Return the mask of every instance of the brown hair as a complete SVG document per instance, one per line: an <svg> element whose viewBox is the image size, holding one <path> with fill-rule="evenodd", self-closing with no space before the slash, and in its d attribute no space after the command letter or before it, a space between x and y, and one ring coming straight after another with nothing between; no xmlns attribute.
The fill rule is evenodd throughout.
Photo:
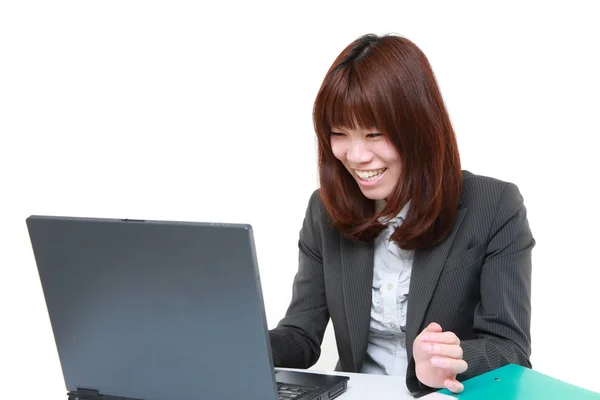
<svg viewBox="0 0 600 400"><path fill-rule="evenodd" d="M433 72L425 55L414 43L405 38L391 35L380 36L369 34L357 39L344 49L327 72L314 104L313 116L318 142L318 154L321 198L334 226L351 239L371 242L384 227L377 219L381 217L394 217L410 201L410 209L403 224L395 231L392 237L400 247L408 250L434 245L446 237L453 225L461 190L462 178L458 149L454 132ZM377 128L399 152L402 164L401 180L381 211L376 213L374 202L363 195L354 179L332 152L330 144L330 132L332 126L350 128Z"/></svg>

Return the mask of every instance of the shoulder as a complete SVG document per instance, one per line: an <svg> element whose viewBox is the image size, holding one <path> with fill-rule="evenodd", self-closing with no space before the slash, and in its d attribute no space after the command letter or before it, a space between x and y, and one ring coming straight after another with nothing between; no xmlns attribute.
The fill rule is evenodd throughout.
<svg viewBox="0 0 600 400"><path fill-rule="evenodd" d="M324 241L331 240L336 234L321 198L319 189L315 189L312 193L309 198L304 218L300 232L300 243L306 251L310 250L315 256L321 257L321 250Z"/></svg>
<svg viewBox="0 0 600 400"><path fill-rule="evenodd" d="M320 230L324 227L330 225L330 219L324 205L320 193L320 191L317 187L311 194L309 198L305 213L304 224L310 224L312 230Z"/></svg>
<svg viewBox="0 0 600 400"><path fill-rule="evenodd" d="M511 182L487 176L477 175L467 171L463 171L463 182L461 196L460 207L468 209L463 226L466 229L471 229L480 233L485 231L492 233L496 230L506 225L507 222L515 218L523 219L524 224L526 220L526 210L524 204L524 200L517 185Z"/></svg>
<svg viewBox="0 0 600 400"><path fill-rule="evenodd" d="M472 172L464 170L463 173L462 190L460 200L461 204L470 208L488 208L495 205L498 206L502 203L512 203L516 205L523 203L523 198L517 185L511 182L487 176L473 174Z"/></svg>
<svg viewBox="0 0 600 400"><path fill-rule="evenodd" d="M327 214L320 194L320 188L316 188L312 193L309 198L307 209L306 211L307 217L311 216L311 219L321 219Z"/></svg>

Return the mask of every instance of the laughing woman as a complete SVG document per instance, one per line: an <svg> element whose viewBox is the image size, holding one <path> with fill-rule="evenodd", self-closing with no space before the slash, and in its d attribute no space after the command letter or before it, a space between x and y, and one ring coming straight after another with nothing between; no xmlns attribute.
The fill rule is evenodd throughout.
<svg viewBox="0 0 600 400"><path fill-rule="evenodd" d="M286 315L270 333L274 365L281 367L309 368L318 360L324 332L331 317L336 337L339 360L336 370L402 376L412 394L444 387L456 393L463 391L462 381L512 362L530 367L531 253L535 243L529 227L522 197L516 185L462 170L454 131L428 60L416 45L403 37L366 35L353 42L339 55L327 73L314 103L314 124L318 140L320 187L310 198L299 238L299 267L293 283L293 296Z"/></svg>

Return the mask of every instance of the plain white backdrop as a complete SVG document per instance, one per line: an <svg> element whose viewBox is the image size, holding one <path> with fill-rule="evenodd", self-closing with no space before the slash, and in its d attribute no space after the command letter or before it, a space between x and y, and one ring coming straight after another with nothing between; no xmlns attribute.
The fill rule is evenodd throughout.
<svg viewBox="0 0 600 400"><path fill-rule="evenodd" d="M363 33L398 33L414 41L424 51L433 66L458 137L464 169L517 183L524 197L535 239L533 274L532 362L536 370L600 392L599 238L598 194L600 163L598 159L600 68L598 53L600 29L596 2L415 2L305 2L51 1L5 1L0 4L0 364L0 389L7 398L23 393L39 393L51 400L64 399L66 391L24 220L31 214L251 223L254 229L269 327L274 327L287 308L297 264L297 238L309 196L318 186L315 139L311 119L312 103L328 66L346 45ZM337 357L331 326L327 332L317 370L333 370Z"/></svg>

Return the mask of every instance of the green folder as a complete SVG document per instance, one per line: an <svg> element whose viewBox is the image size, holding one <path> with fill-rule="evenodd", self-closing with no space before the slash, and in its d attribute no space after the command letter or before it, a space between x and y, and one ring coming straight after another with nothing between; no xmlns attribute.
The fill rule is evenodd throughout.
<svg viewBox="0 0 600 400"><path fill-rule="evenodd" d="M464 400L476 399L497 400L600 400L600 393L593 392L565 382L533 370L514 364L509 364L497 369L462 382L465 390L459 394L455 394L445 389L435 392Z"/></svg>

